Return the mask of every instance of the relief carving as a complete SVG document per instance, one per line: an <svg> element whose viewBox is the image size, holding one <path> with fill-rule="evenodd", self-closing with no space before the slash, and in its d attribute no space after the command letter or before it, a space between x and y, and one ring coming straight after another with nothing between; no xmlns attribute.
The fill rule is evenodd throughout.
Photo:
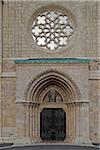
<svg viewBox="0 0 100 150"><path fill-rule="evenodd" d="M62 102L62 98L60 94L54 89L50 89L47 93L45 97L44 96L44 101L47 102Z"/></svg>

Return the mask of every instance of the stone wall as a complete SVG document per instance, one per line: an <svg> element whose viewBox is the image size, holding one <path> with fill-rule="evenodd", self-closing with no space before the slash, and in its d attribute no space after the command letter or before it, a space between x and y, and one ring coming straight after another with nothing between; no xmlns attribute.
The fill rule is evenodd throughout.
<svg viewBox="0 0 100 150"><path fill-rule="evenodd" d="M65 74L66 77L67 75L76 83L78 88L80 89L81 93L81 99L83 100L87 100L89 99L88 94L88 65L86 64L74 64L74 65L69 63L67 64L62 63L64 64L55 63L57 64L50 63L48 64L45 63L37 64L32 63L34 64L18 64L16 67L16 77L17 75L16 82L16 100L22 101L23 99L24 101L25 93L25 92L30 82L32 81L38 76L42 73L46 73L46 71L51 70L57 71L62 73ZM74 73L73 71L74 69Z"/></svg>
<svg viewBox="0 0 100 150"><path fill-rule="evenodd" d="M98 57L100 50L100 33L99 35L100 27L100 15L99 17L100 1L74 1L76 2L66 1L58 2L53 0L49 1L49 0L44 1L34 0L29 1L17 0L12 1L4 0L4 3L0 0L0 93L2 98L2 102L0 99L0 127L2 127L2 132L0 129L0 136L8 137L9 141L15 138L16 116L16 102L15 104L16 98L16 67L13 60L16 58L24 58L26 57L31 58L60 57ZM72 43L70 47L66 48L66 47L62 49L62 51L55 53L44 52L44 50L37 46L33 41L31 34L32 20L36 11L41 8L47 5L52 5L58 5L67 9L71 12L75 19L76 23L75 36ZM99 101L98 95L99 91L99 84L98 80L91 79L93 80L89 80L89 87L85 87L90 89L89 92L89 99L91 100L90 107L90 138L93 142L98 143L99 141L98 133L99 129L98 125L99 123L98 119L99 115L98 111L99 109L98 105ZM85 72L83 71L81 75L84 77ZM73 75L77 76L77 73ZM62 65L60 67L62 70ZM59 68L57 65L56 68ZM45 71L45 66L44 69Z"/></svg>
<svg viewBox="0 0 100 150"><path fill-rule="evenodd" d="M2 132L4 141L6 139L8 140L5 142L12 142L12 140L14 140L16 133L16 106L15 102L16 96L15 98L16 94L16 85L15 87L16 79L13 77L9 77L5 78L7 77L4 78L3 76L2 81Z"/></svg>
<svg viewBox="0 0 100 150"><path fill-rule="evenodd" d="M13 1L9 1L5 0L4 2L3 9L3 47L4 51L3 52L3 56L4 58L23 57L96 57L97 55L97 42L98 42L96 34L97 33L98 7L98 2L75 2L69 2L71 1L61 2L48 1L46 0L45 2L41 1L32 1L28 2L24 1L17 1L19 0ZM36 11L42 7L51 4L58 5L67 9L71 12L74 17L76 22L75 35L72 45L68 48L63 48L63 51L58 53L49 54L41 50L41 48L37 47L35 43L34 43L31 35L32 21L35 11Z"/></svg>
<svg viewBox="0 0 100 150"><path fill-rule="evenodd" d="M99 132L100 134L100 127L99 129L100 122L99 117L100 113L99 115L100 107L100 93L99 95L100 91L99 93L100 89L100 85L99 87L100 83L100 80L89 80L89 84L90 88L89 92L90 102L90 139L91 139L93 143L99 143L100 136Z"/></svg>

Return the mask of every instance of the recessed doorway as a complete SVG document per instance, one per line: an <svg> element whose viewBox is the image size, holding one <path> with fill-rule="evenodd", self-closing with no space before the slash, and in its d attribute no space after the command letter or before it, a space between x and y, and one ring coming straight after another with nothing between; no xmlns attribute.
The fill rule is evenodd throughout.
<svg viewBox="0 0 100 150"><path fill-rule="evenodd" d="M64 140L66 136L66 114L62 108L44 108L40 114L40 135L42 140L45 141L64 141Z"/></svg>

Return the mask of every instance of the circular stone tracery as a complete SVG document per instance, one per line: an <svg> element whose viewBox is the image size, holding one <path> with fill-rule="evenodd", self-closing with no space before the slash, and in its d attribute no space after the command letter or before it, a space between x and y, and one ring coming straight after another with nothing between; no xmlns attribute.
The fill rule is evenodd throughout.
<svg viewBox="0 0 100 150"><path fill-rule="evenodd" d="M52 11L42 13L42 14L37 16L37 17L34 21L32 27L32 36L35 41L37 44L37 45L41 46L46 49L53 50L58 49L62 47L67 45L68 44L68 40L69 40L73 32L73 26L67 15L66 15L62 13L57 11L51 10Z"/></svg>

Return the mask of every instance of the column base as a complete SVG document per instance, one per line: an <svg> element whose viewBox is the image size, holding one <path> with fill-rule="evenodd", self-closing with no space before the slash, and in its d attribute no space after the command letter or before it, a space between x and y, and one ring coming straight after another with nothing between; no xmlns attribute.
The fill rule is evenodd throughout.
<svg viewBox="0 0 100 150"><path fill-rule="evenodd" d="M92 145L92 144L89 138L77 137L76 137L74 141L74 144L81 145L89 146Z"/></svg>
<svg viewBox="0 0 100 150"><path fill-rule="evenodd" d="M6 144L14 143L15 139L15 137L0 137L0 144L1 144L8 143Z"/></svg>
<svg viewBox="0 0 100 150"><path fill-rule="evenodd" d="M0 144L3 144L4 142L2 137L0 137Z"/></svg>
<svg viewBox="0 0 100 150"><path fill-rule="evenodd" d="M31 138L25 137L21 138L17 138L14 143L14 145L20 145L18 146L23 145L30 145L34 143L34 142Z"/></svg>

